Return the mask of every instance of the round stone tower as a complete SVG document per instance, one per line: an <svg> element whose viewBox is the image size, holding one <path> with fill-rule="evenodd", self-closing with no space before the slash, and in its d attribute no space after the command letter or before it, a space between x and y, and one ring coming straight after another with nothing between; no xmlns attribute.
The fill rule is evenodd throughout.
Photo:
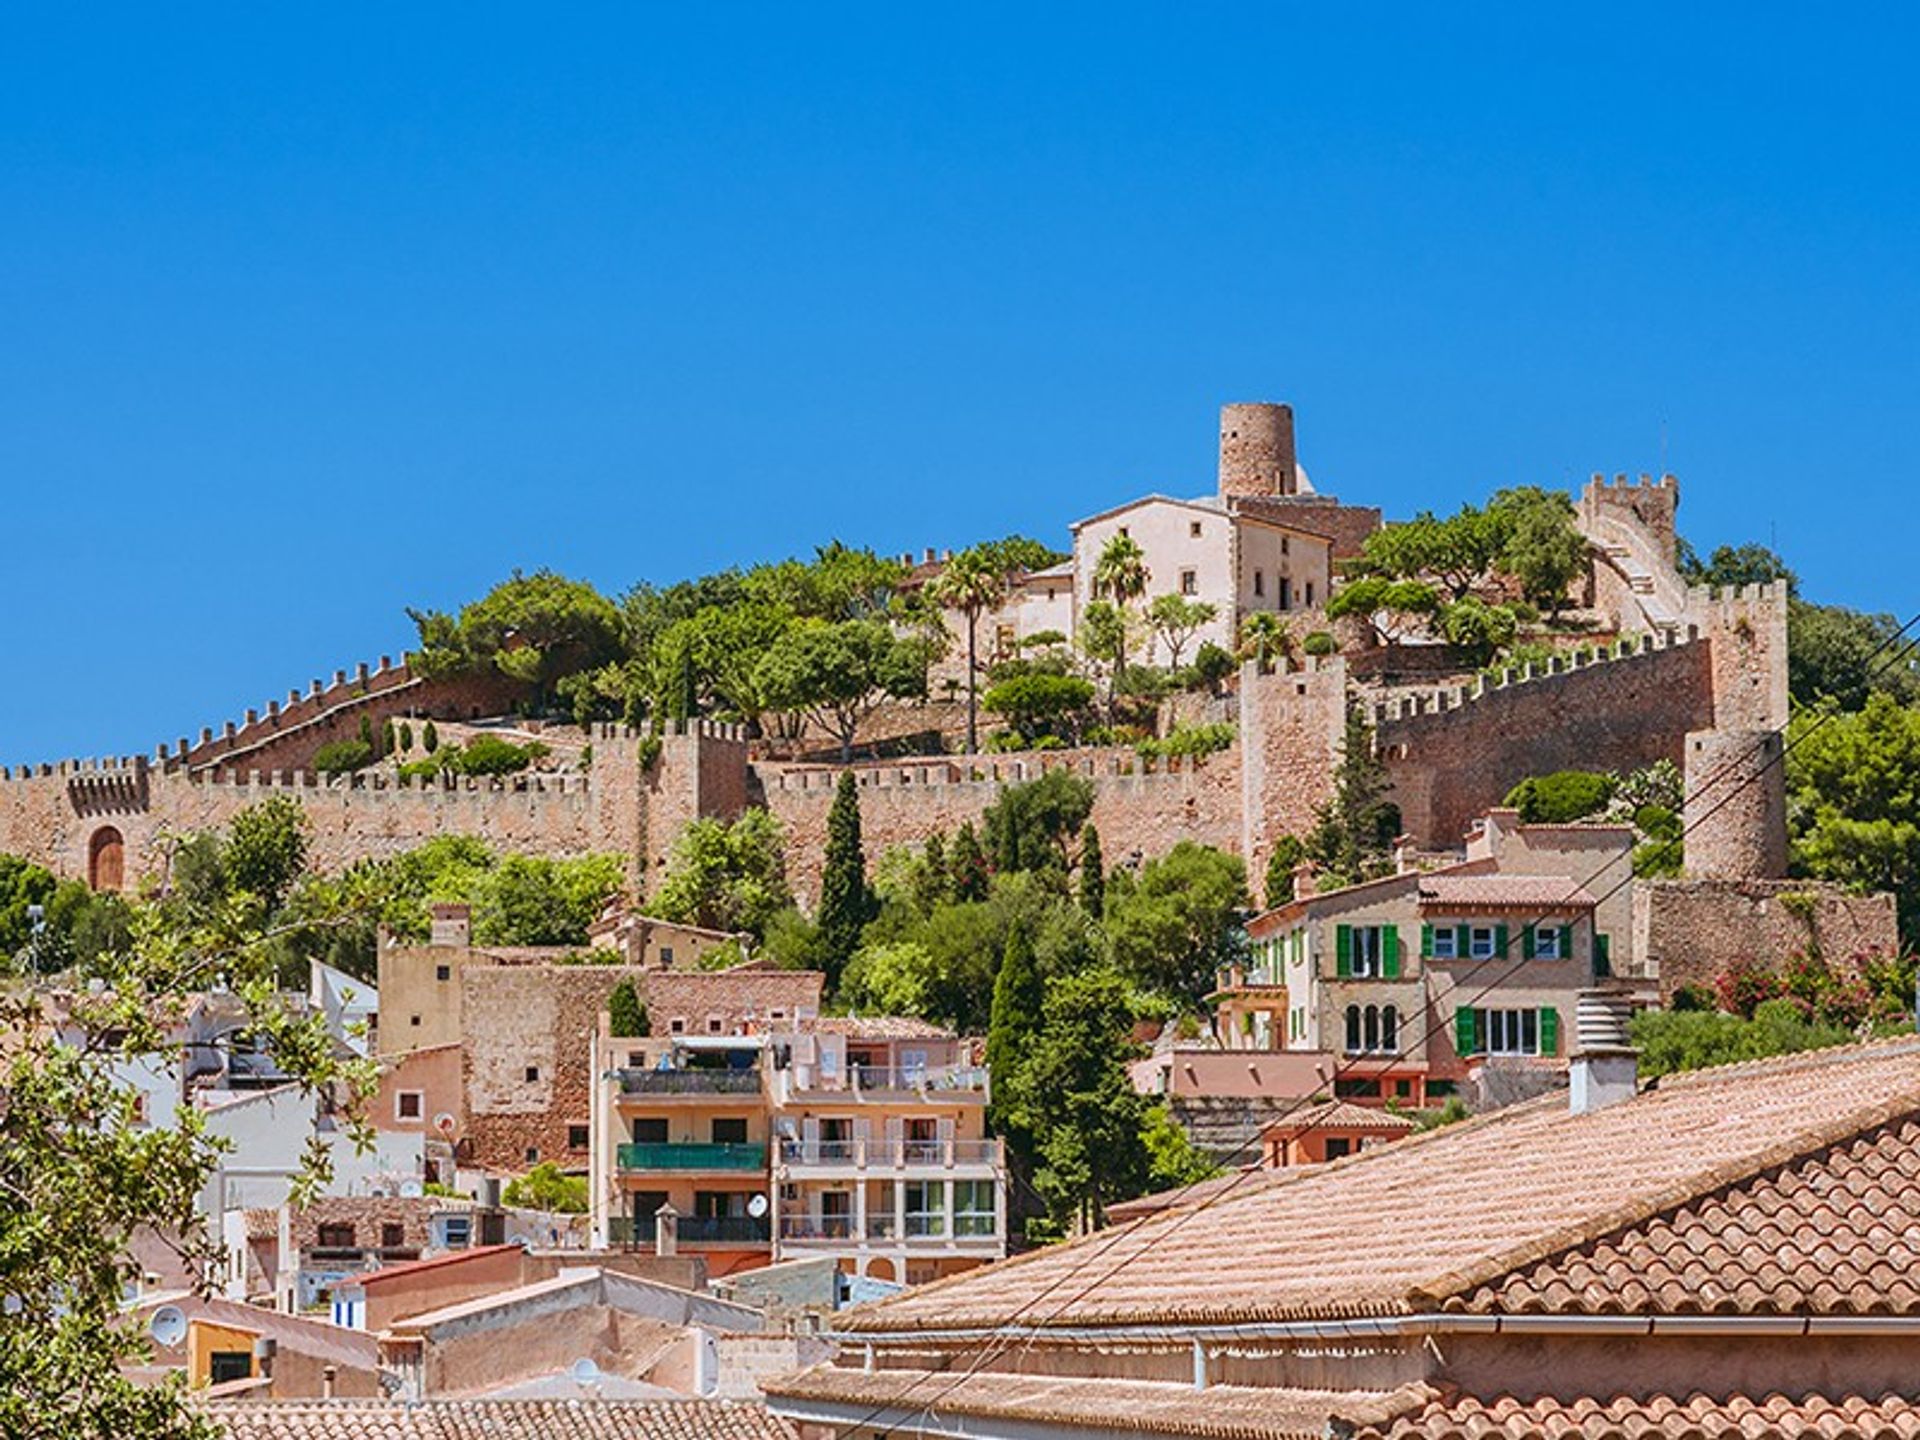
<svg viewBox="0 0 1920 1440"><path fill-rule="evenodd" d="M1245 403L1222 405L1220 421L1219 491L1222 496L1290 495L1298 491L1293 412L1287 404Z"/></svg>
<svg viewBox="0 0 1920 1440"><path fill-rule="evenodd" d="M1685 737L1684 794L1684 866L1689 877L1708 879L1775 879L1786 875L1786 809L1782 734L1777 731L1693 731Z"/></svg>

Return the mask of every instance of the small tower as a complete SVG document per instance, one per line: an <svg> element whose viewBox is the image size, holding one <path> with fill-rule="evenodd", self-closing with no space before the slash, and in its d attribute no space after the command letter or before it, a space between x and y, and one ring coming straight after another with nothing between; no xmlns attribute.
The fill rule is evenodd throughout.
<svg viewBox="0 0 1920 1440"><path fill-rule="evenodd" d="M1222 405L1220 421L1219 491L1222 496L1292 495L1298 491L1293 412L1289 405L1270 403L1245 403Z"/></svg>
<svg viewBox="0 0 1920 1440"><path fill-rule="evenodd" d="M1714 730L1691 732L1685 738L1684 793L1684 862L1687 876L1698 879L1774 879L1786 876L1786 813L1782 734L1773 730Z"/></svg>

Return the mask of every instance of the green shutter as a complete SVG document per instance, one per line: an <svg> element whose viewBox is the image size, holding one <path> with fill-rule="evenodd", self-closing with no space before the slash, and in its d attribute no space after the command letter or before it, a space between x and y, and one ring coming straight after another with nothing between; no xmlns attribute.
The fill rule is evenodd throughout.
<svg viewBox="0 0 1920 1440"><path fill-rule="evenodd" d="M1336 977L1347 978L1351 975L1352 965L1352 927L1346 924L1339 924L1336 928Z"/></svg>
<svg viewBox="0 0 1920 1440"><path fill-rule="evenodd" d="M1509 935L1508 928L1505 924L1495 925L1495 955L1503 958L1508 954L1509 944Z"/></svg>
<svg viewBox="0 0 1920 1440"><path fill-rule="evenodd" d="M1457 1054L1463 1058L1474 1054L1478 1048L1477 1012L1469 1007L1462 1006L1455 1011L1455 1045Z"/></svg>
<svg viewBox="0 0 1920 1440"><path fill-rule="evenodd" d="M1572 925L1562 925L1559 929L1559 951L1561 959L1571 959L1573 955L1573 947L1572 943L1573 929Z"/></svg>
<svg viewBox="0 0 1920 1440"><path fill-rule="evenodd" d="M1389 925L1382 928L1383 977L1387 979L1397 979L1400 974L1401 946L1398 926Z"/></svg>
<svg viewBox="0 0 1920 1440"><path fill-rule="evenodd" d="M1465 959L1470 958L1471 952L1471 926L1464 924L1460 924L1455 927L1456 931L1456 947L1455 952L1456 958Z"/></svg>
<svg viewBox="0 0 1920 1440"><path fill-rule="evenodd" d="M1544 1007L1539 1011L1538 1022L1538 1030L1540 1053L1544 1056L1558 1055L1558 1011L1549 1007Z"/></svg>
<svg viewBox="0 0 1920 1440"><path fill-rule="evenodd" d="M1434 928L1432 924L1428 923L1421 926L1421 958L1431 958L1434 952L1433 940Z"/></svg>
<svg viewBox="0 0 1920 1440"><path fill-rule="evenodd" d="M1611 975L1610 956L1610 937L1606 934L1596 932L1594 939L1595 948L1594 957L1594 970L1597 977L1606 977Z"/></svg>
<svg viewBox="0 0 1920 1440"><path fill-rule="evenodd" d="M1523 958L1530 959L1535 958L1536 948L1535 927L1530 925L1522 928ZM1500 947L1504 950L1504 944Z"/></svg>

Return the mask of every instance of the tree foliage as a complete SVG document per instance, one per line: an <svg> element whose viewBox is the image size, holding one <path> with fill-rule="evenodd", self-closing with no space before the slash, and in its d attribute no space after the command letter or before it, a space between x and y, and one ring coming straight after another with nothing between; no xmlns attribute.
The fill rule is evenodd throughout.
<svg viewBox="0 0 1920 1440"><path fill-rule="evenodd" d="M1108 940L1114 965L1137 985L1197 1009L1213 989L1217 968L1244 959L1247 943L1241 921L1248 903L1244 863L1237 857L1184 839L1165 855L1145 863L1136 879L1123 871L1115 874L1106 903Z"/></svg>
<svg viewBox="0 0 1920 1440"><path fill-rule="evenodd" d="M793 903L785 875L783 835L777 821L765 810L752 807L731 823L709 818L696 819L683 829L671 848L667 873L645 909L659 918L721 930L743 931L759 937L773 916Z"/></svg>
<svg viewBox="0 0 1920 1440"><path fill-rule="evenodd" d="M803 623L790 628L769 648L754 670L754 680L768 706L802 712L838 741L843 760L850 760L859 722L884 699L925 696L929 651L923 639L898 636L886 622L871 620Z"/></svg>
<svg viewBox="0 0 1920 1440"><path fill-rule="evenodd" d="M1218 609L1213 604L1175 594L1164 594L1151 601L1147 608L1146 617L1149 627L1167 649L1169 667L1179 668L1181 655L1191 638L1217 617Z"/></svg>
<svg viewBox="0 0 1920 1440"><path fill-rule="evenodd" d="M1026 871L1047 871L1064 876L1069 866L1068 844L1086 822L1094 802L1091 782L1064 769L1052 769L1036 779L1005 788L983 816L987 847L994 871L1004 874Z"/></svg>
<svg viewBox="0 0 1920 1440"><path fill-rule="evenodd" d="M588 1184L586 1176L571 1176L562 1172L554 1162L544 1161L536 1164L525 1174L509 1181L501 1194L506 1205L517 1208L571 1214L585 1213L588 1207Z"/></svg>
<svg viewBox="0 0 1920 1440"><path fill-rule="evenodd" d="M1888 694L1875 692L1858 713L1799 717L1793 728L1788 756L1789 820L1795 871L1863 891L1891 891L1897 899L1902 933L1908 944L1920 943L1920 710L1900 706Z"/></svg>
<svg viewBox="0 0 1920 1440"><path fill-rule="evenodd" d="M857 783L853 771L842 771L829 812L817 923L829 985L835 985L858 947L863 928L872 917L874 904L868 885L861 835L861 823Z"/></svg>
<svg viewBox="0 0 1920 1440"><path fill-rule="evenodd" d="M1321 810L1305 844L1307 855L1319 868L1324 889L1353 884L1391 872L1392 849L1401 827L1401 813L1388 797L1392 786L1383 761L1374 753L1372 731L1358 710L1351 710L1346 720L1341 761L1336 769L1334 798Z"/></svg>
<svg viewBox="0 0 1920 1440"><path fill-rule="evenodd" d="M620 610L589 584L569 579L548 569L528 575L517 571L482 598L463 607L455 617L434 611L408 611L419 633L420 648L411 661L426 675L490 668L545 692L566 674L589 669L620 657L624 647Z"/></svg>
<svg viewBox="0 0 1920 1440"><path fill-rule="evenodd" d="M1526 823L1561 824L1596 816L1607 808L1617 783L1611 774L1566 770L1528 778L1511 788L1503 803L1518 810L1521 820Z"/></svg>
<svg viewBox="0 0 1920 1440"><path fill-rule="evenodd" d="M1093 684L1079 677L1031 670L997 682L984 696L985 708L1004 718L1023 743L1031 744L1047 737L1072 738L1078 731L1094 694Z"/></svg>
<svg viewBox="0 0 1920 1440"><path fill-rule="evenodd" d="M624 978L616 985L609 996L610 1034L617 1038L644 1037L650 1034L650 1019L631 978Z"/></svg>

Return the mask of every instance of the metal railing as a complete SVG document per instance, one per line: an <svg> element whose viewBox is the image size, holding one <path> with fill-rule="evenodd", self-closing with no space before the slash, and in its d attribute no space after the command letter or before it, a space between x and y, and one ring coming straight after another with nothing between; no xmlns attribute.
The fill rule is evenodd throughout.
<svg viewBox="0 0 1920 1440"><path fill-rule="evenodd" d="M676 1221L676 1242L681 1245L734 1244L769 1243L771 1238L770 1218L745 1216L713 1217L687 1216ZM653 1246L657 1241L658 1226L656 1215L616 1216L609 1219L609 1241L612 1245L627 1247Z"/></svg>
<svg viewBox="0 0 1920 1440"><path fill-rule="evenodd" d="M853 1236L854 1217L848 1214L809 1216L783 1216L781 1222L781 1237L786 1240L850 1240Z"/></svg>
<svg viewBox="0 0 1920 1440"><path fill-rule="evenodd" d="M763 1144L737 1143L642 1142L617 1146L617 1167L623 1171L706 1170L748 1171L766 1169L768 1148Z"/></svg>
<svg viewBox="0 0 1920 1440"><path fill-rule="evenodd" d="M622 1095L758 1095L762 1088L762 1074L758 1068L744 1070L716 1069L623 1069L618 1072Z"/></svg>
<svg viewBox="0 0 1920 1440"><path fill-rule="evenodd" d="M998 1165L1002 1156L1000 1140L872 1139L861 1141L787 1139L780 1142L779 1157L783 1164L794 1166L876 1168L937 1167Z"/></svg>
<svg viewBox="0 0 1920 1440"><path fill-rule="evenodd" d="M985 1067L964 1065L884 1066L855 1064L842 1071L826 1072L816 1065L809 1065L794 1075L791 1088L805 1092L824 1091L838 1093L887 1092L899 1093L908 1092L984 1093L988 1089L989 1077Z"/></svg>

